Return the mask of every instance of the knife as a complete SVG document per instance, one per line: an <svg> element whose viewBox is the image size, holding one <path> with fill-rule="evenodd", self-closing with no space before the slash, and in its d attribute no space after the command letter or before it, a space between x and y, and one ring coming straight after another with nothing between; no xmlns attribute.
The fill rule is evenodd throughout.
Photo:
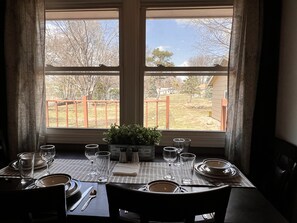
<svg viewBox="0 0 297 223"><path fill-rule="evenodd" d="M93 187L92 185L91 187L90 187L83 192L83 194L82 194L80 199L74 204L73 205L70 209L70 211L73 211L81 202L84 198L89 192Z"/></svg>

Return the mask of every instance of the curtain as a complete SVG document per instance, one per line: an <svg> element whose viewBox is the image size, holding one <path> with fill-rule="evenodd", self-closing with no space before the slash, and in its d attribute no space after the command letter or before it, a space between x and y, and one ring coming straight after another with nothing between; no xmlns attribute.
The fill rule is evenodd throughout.
<svg viewBox="0 0 297 223"><path fill-rule="evenodd" d="M4 50L5 56L7 95L7 119L8 151L10 160L15 159L18 153L24 151L34 151L38 148L39 140L45 134L45 121L43 113L44 109L45 93L44 59L45 37L45 13L43 0L6 0L5 24L4 33L5 48Z"/></svg>
<svg viewBox="0 0 297 223"><path fill-rule="evenodd" d="M257 81L258 77L261 46L262 26L262 11L263 9L262 0L234 0L234 8L233 23L231 37L229 61L229 78L228 82L229 86L227 123L226 138L226 157L237 165L245 174L249 174L250 162L251 142L253 119L253 115L256 97Z"/></svg>

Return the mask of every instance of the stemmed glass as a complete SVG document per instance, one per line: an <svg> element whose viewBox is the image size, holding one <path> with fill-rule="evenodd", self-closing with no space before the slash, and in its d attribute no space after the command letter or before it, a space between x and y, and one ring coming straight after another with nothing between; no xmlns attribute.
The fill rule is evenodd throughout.
<svg viewBox="0 0 297 223"><path fill-rule="evenodd" d="M171 166L173 162L177 159L177 148L173 147L164 147L163 150L163 158L169 165L169 169L168 173L164 176L164 179L169 180L174 180L174 177L171 172Z"/></svg>
<svg viewBox="0 0 297 223"><path fill-rule="evenodd" d="M96 158L96 152L100 151L99 150L99 145L97 144L87 144L85 147L85 156L90 160L91 164L91 172L87 174L88 176L93 177L97 175L97 173L95 169L94 168L94 162Z"/></svg>
<svg viewBox="0 0 297 223"><path fill-rule="evenodd" d="M180 164L180 155L184 148L185 139L183 138L174 138L173 141L173 146L177 148L177 162L173 165L180 166L181 162Z"/></svg>
<svg viewBox="0 0 297 223"><path fill-rule="evenodd" d="M41 146L40 147L40 155L43 161L44 160L46 163L47 167L47 171L46 175L49 175L50 173L49 168L49 164L53 159L54 158L56 153L55 148L55 146L53 145L43 145Z"/></svg>

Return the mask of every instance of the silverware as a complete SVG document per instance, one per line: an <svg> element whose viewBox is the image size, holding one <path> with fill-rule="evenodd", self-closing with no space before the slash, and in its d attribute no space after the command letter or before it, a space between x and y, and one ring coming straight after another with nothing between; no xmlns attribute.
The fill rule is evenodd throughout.
<svg viewBox="0 0 297 223"><path fill-rule="evenodd" d="M69 210L72 211L79 205L84 198L89 192L93 187L92 185L91 187L90 187L83 192L83 194L82 194L80 199L74 204L73 205Z"/></svg>
<svg viewBox="0 0 297 223"><path fill-rule="evenodd" d="M0 175L0 178L4 178L5 180L14 179L19 179L22 178L18 175L19 176L7 175Z"/></svg>
<svg viewBox="0 0 297 223"><path fill-rule="evenodd" d="M203 214L202 216L204 220L212 220L214 217L214 213L209 213L207 214Z"/></svg>
<svg viewBox="0 0 297 223"><path fill-rule="evenodd" d="M91 191L89 197L89 198L83 206L81 210L82 211L84 211L92 199L96 197L97 192L95 189Z"/></svg>
<svg viewBox="0 0 297 223"><path fill-rule="evenodd" d="M186 188L182 187L180 187L180 192L188 192L188 190Z"/></svg>
<svg viewBox="0 0 297 223"><path fill-rule="evenodd" d="M175 193L177 192L180 191L180 187L176 187L174 191L172 192Z"/></svg>
<svg viewBox="0 0 297 223"><path fill-rule="evenodd" d="M29 184L29 185L25 187L25 190L30 189L38 188L37 187L35 183L35 181L33 181L33 182Z"/></svg>
<svg viewBox="0 0 297 223"><path fill-rule="evenodd" d="M147 190L147 185L143 185L145 186L141 186L141 187L137 189L140 191L147 191L148 189Z"/></svg>

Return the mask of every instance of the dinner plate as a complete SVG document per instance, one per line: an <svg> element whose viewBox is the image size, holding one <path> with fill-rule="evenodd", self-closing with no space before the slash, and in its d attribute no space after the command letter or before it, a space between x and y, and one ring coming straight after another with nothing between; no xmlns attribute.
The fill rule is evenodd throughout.
<svg viewBox="0 0 297 223"><path fill-rule="evenodd" d="M151 192L148 190L148 186L149 182L148 184L142 186L137 189L138 190L143 191L147 191ZM179 186L179 192L188 192L186 188ZM154 182L156 181L151 181Z"/></svg>
<svg viewBox="0 0 297 223"><path fill-rule="evenodd" d="M80 191L81 187L81 182L77 180L73 179L69 182L69 183L65 185L66 198L68 198L74 195ZM44 186L40 184L38 180L36 180L35 183L36 186L39 187L44 187Z"/></svg>
<svg viewBox="0 0 297 223"><path fill-rule="evenodd" d="M170 193L179 191L179 186L180 185L175 182L167 180L155 180L157 181L153 181L149 183L148 182L147 189L148 191L153 192L157 192Z"/></svg>
<svg viewBox="0 0 297 223"><path fill-rule="evenodd" d="M207 171L212 173L215 174L219 175L223 175L229 171L232 166L232 164L230 162L223 159L211 158L207 158L209 159L204 159L203 162L206 166L207 167Z"/></svg>
<svg viewBox="0 0 297 223"><path fill-rule="evenodd" d="M66 198L68 198L74 195L80 191L81 187L81 182L77 180L73 179L71 181L71 185L68 189L67 191L66 189Z"/></svg>
<svg viewBox="0 0 297 223"><path fill-rule="evenodd" d="M35 170L41 169L46 167L47 166L45 161L41 161L43 162L38 162L34 167ZM15 170L19 170L18 167L18 160L15 160L11 162L10 163L8 166L13 169ZM53 160L49 162L49 166L50 165L52 164L54 160Z"/></svg>
<svg viewBox="0 0 297 223"><path fill-rule="evenodd" d="M52 174L46 175L41 177L35 181L35 185L39 187L46 187L58 185L65 185L65 188L68 189L70 185L72 179L70 175L61 173L56 173L58 174Z"/></svg>
<svg viewBox="0 0 297 223"><path fill-rule="evenodd" d="M194 165L194 168L197 173L204 176L212 178L226 179L231 178L237 177L239 172L237 168L233 165L229 168L227 170L229 171L225 171L219 174L211 172L203 162L202 162Z"/></svg>
<svg viewBox="0 0 297 223"><path fill-rule="evenodd" d="M69 184L65 185L66 194L72 194L74 190L75 191L77 187L77 185L74 180L71 180Z"/></svg>

